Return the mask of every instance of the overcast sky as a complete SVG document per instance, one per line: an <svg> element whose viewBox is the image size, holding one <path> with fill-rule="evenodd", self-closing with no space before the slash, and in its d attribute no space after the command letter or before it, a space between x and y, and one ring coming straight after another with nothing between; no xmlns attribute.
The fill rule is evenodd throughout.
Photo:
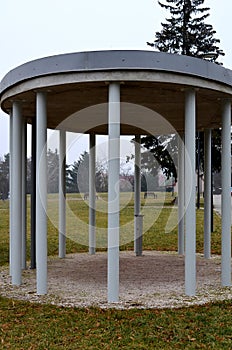
<svg viewBox="0 0 232 350"><path fill-rule="evenodd" d="M115 1L109 0L38 0L0 0L1 7L0 18L0 45L1 49L0 62L0 80L12 68L31 60L46 56L70 52L110 49L135 49L152 50L146 45L147 41L153 42L155 32L161 30L161 21L165 21L165 17L169 16L168 12L160 8L157 0L119 0ZM222 60L225 67L232 69L231 15L232 11L232 0L206 0L205 5L211 8L207 23L211 23L216 31L216 37L221 40L220 47L227 54ZM8 152L8 117L0 111L0 156Z"/></svg>

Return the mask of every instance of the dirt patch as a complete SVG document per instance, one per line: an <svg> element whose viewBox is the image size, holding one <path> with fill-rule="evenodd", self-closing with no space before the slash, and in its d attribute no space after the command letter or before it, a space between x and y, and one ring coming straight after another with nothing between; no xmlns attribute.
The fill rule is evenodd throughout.
<svg viewBox="0 0 232 350"><path fill-rule="evenodd" d="M133 307L146 308L177 307L201 304L211 301L232 298L232 287L222 288L220 284L220 257L216 256L208 260L204 259L201 255L197 255L197 295L193 297L189 297L185 296L184 278L184 257L172 252L165 252L145 251L141 257L136 257L133 252L120 252L120 284L119 303L107 304L107 253L98 253L95 255L90 255L86 253L67 255L66 259L50 258L48 261L48 294L44 296L40 296L36 294L36 271L28 269L23 272L23 283L20 287L12 286L10 281L10 277L6 268L2 268L0 272L0 294L12 298L45 303L51 303L57 305L82 307L97 306L104 308L108 307L125 308Z"/></svg>

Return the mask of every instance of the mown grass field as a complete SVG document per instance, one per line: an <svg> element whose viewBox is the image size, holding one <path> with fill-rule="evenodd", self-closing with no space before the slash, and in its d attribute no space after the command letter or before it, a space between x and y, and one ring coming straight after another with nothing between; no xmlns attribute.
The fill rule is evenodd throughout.
<svg viewBox="0 0 232 350"><path fill-rule="evenodd" d="M231 349L232 344L231 321L232 306L230 302L220 302L203 306L175 309L151 310L115 310L111 309L105 310L91 308L87 309L61 308L50 305L33 304L0 298L1 311L0 320L0 349L42 350L65 349L69 350L82 349L142 349L146 350L155 349L211 349Z"/></svg>
<svg viewBox="0 0 232 350"><path fill-rule="evenodd" d="M177 240L177 207L172 205L173 197L168 193L164 194L160 193L157 199L149 198L145 201L141 195L142 214L144 215L143 224L145 232L143 239L143 246L144 250L157 250L176 251L178 243ZM84 252L88 252L88 201L82 200L81 194L69 194L67 197L67 253ZM122 193L121 196L120 228L121 242L121 250L129 250L133 249L134 211L133 199L132 194ZM48 196L48 255L56 255L58 252L58 197L55 193ZM9 249L9 201L0 201L0 265L8 263ZM98 250L105 250L107 246L107 201L106 194L101 194L96 203L97 246ZM221 250L221 223L220 216L214 213L214 231L212 234L212 241L211 248L213 254L220 254ZM197 235L196 242L197 252L203 253L203 241L204 211L201 209L196 211L197 219ZM30 198L28 197L27 243L28 259L30 250Z"/></svg>
<svg viewBox="0 0 232 350"><path fill-rule="evenodd" d="M182 349L232 349L232 324L231 317L232 305L231 301L227 301L186 308L153 310L116 310L112 309L104 310L92 308L81 309L58 307L47 305L33 304L0 297L0 349L29 349L33 350L58 349ZM166 198L149 199L145 202L142 197L144 220L151 221L144 237L144 249L165 250L177 250L177 226L175 228L176 208L172 206L172 197L168 194ZM86 244L87 236L88 208L87 203L81 200L79 195L67 195L67 201L68 207L67 220L70 227L67 240L67 253L74 252L83 252L88 250ZM133 225L133 200L126 194L121 195L121 214L120 218L123 236L121 249L133 249L133 244L130 240L131 234L130 230ZM49 195L48 202L48 249L50 256L58 253L58 233L57 229L58 215L57 195ZM0 265L7 265L9 250L8 225L9 213L8 202L0 202ZM100 250L104 250L106 242L106 233L104 229L107 223L106 206L106 195L97 201L97 243ZM221 224L219 215L214 214L214 231L212 235L212 252L220 255L221 235ZM199 209L197 213L197 251L203 253L203 210ZM30 224L28 220L28 252L30 244ZM30 201L28 197L28 217L30 213ZM164 202L166 207L162 208Z"/></svg>

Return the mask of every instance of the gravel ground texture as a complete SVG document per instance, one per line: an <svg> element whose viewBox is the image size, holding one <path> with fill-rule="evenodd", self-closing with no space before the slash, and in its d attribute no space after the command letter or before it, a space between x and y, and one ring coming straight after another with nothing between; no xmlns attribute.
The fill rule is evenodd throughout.
<svg viewBox="0 0 232 350"><path fill-rule="evenodd" d="M92 255L86 253L70 254L63 260L56 257L48 259L48 294L40 296L36 292L36 271L29 269L23 271L22 286L12 286L8 267L0 267L0 295L10 298L33 302L48 303L60 306L77 307L94 307L123 309L128 308L167 308L180 307L206 303L217 300L232 299L232 287L221 287L221 260L220 256L214 256L210 259L204 259L202 255L197 254L197 287L196 296L186 296L184 281L184 256L180 256L174 252L144 251L142 257L136 257L132 251L120 252L120 280L119 303L107 303L107 253L103 252Z"/></svg>

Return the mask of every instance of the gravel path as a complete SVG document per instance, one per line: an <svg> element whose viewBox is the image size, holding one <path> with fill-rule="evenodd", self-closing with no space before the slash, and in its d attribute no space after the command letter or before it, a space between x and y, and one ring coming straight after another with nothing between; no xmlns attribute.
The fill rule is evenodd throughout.
<svg viewBox="0 0 232 350"><path fill-rule="evenodd" d="M188 297L184 295L184 257L172 252L145 251L142 257L135 257L133 252L120 252L120 302L111 304L107 304L107 253L101 253L91 256L86 253L67 255L66 259L49 258L48 263L48 294L44 296L38 296L36 293L36 271L28 269L23 272L23 283L21 287L11 286L10 279L7 267L2 267L0 271L0 294L7 297L35 302L48 303L72 307L84 307L97 306L103 308L111 307L120 308L129 308L133 307L142 308L150 308L179 307L206 303L210 301L228 299L232 299L232 287L221 288L220 283L220 257L216 256L208 260L204 259L201 255L197 255L197 295L194 297Z"/></svg>

